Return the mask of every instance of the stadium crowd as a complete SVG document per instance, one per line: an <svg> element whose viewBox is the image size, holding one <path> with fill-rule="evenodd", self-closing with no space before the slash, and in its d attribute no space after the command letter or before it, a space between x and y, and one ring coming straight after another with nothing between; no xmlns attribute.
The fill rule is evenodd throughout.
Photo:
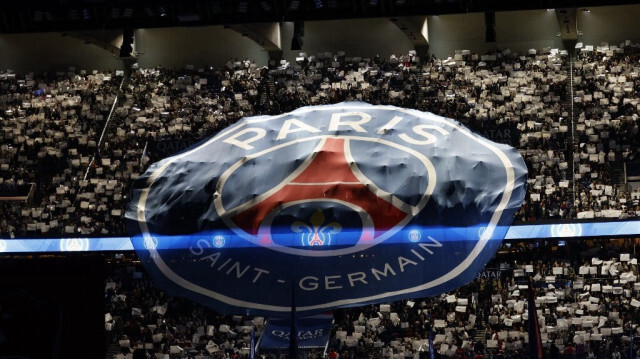
<svg viewBox="0 0 640 359"><path fill-rule="evenodd" d="M471 358L475 357L528 358L528 277L532 278L538 319L546 358L634 358L639 354L637 344L630 350L629 342L639 334L637 325L640 312L637 259L632 256L633 248L626 243L613 244L609 241L600 241L591 246L579 241L570 242L569 247L558 247L559 242L542 245L520 243L511 248L503 248L476 280L452 293L445 293L440 297L391 303L391 314L383 314L383 331L378 320L386 306L374 306L347 310L348 315L357 321L337 321L338 334L343 327L350 333L358 332L358 325L365 326L363 340L348 336L346 340L337 343L347 357L358 357L357 352L371 353L377 347L382 349L372 357L418 357L428 346L429 329L433 328L434 348L438 357Z"/></svg>
<svg viewBox="0 0 640 359"><path fill-rule="evenodd" d="M255 326L259 331L264 323L264 318L248 318L240 316L223 316L185 299L169 296L155 288L140 265L126 260L121 260L112 265L110 276L106 284L105 306L108 310L105 314L105 326L108 344L115 340L120 348L120 353L114 358L135 357L146 358L146 353L156 353L174 357L230 358L237 354L248 354L251 328Z"/></svg>
<svg viewBox="0 0 640 359"><path fill-rule="evenodd" d="M108 73L96 72L92 74L58 73L37 78L32 73L19 80L12 74L0 75L0 104L2 111L0 118L4 134L0 147L0 184L3 190L2 197L20 197L15 200L4 200L0 202L0 236L7 237L17 234L23 236L62 234L83 235L102 231L104 218L97 218L99 214L108 212L108 194L125 192L124 188L115 184L116 179L85 199L79 195L80 189L96 180L86 178L87 170L92 164L92 159L97 150L99 137L117 93L118 85L122 78ZM99 220L94 224L91 216ZM18 188L23 189L23 193L17 193Z"/></svg>
<svg viewBox="0 0 640 359"><path fill-rule="evenodd" d="M455 291L433 298L424 298L335 310L333 330L328 348L343 358L427 358L430 350L429 339L431 335L435 358L528 358L528 277L532 278L536 309L546 358L634 358L640 355L637 339L640 335L640 277L635 249L630 241L599 240L590 243L575 240L566 242L520 243L505 245L475 280ZM247 358L251 341L250 334L254 329L258 339L267 321L263 317L223 316L184 299L172 297L153 287L139 263L120 260L111 264L111 276L107 282L105 323L110 337L121 349L115 358L132 357L146 353L161 358ZM321 357L321 349L308 354L307 358Z"/></svg>
<svg viewBox="0 0 640 359"><path fill-rule="evenodd" d="M248 60L230 62L222 68L184 69L133 69L132 73L71 71L46 74L0 73L0 119L4 134L0 142L0 197L9 199L0 201L0 237L35 237L108 236L125 234L123 215L131 182L146 170L147 165L215 133L246 116L283 113L302 106L355 100L424 110L455 119L491 139L516 146L530 169L526 202L517 216L516 221L595 218L632 218L640 215L640 191L621 187L620 172L622 162L638 162L640 155L639 119L640 87L639 48L629 43L618 46L583 46L572 64L566 52L548 49L519 54L506 50L480 55L461 50L448 59L419 59L413 53L382 58L349 57L344 53L301 54L296 63L279 62L263 68ZM536 292L536 302L546 357L553 358L629 358L640 354L628 345L640 333L635 325L640 319L639 272L634 248L571 242L571 250L552 244L506 246L474 283L438 297L337 310L330 346L342 358L426 358L431 332L437 357L525 358L527 345L527 278L532 278ZM106 289L105 327L122 351L115 357L156 357L231 358L248 356L251 330L259 334L265 324L265 318L223 315L155 289L138 263L120 261L114 264Z"/></svg>
<svg viewBox="0 0 640 359"><path fill-rule="evenodd" d="M578 218L611 217L625 218L638 210L636 201L629 193L622 191L611 180L612 172L624 162L635 162L640 158L638 132L638 110L640 85L637 64L640 52L637 47L629 46L620 47L603 44L594 49L589 46L582 48L575 64L576 86L574 101L579 109L577 117L574 159L576 170L575 174L578 198L576 202Z"/></svg>
<svg viewBox="0 0 640 359"><path fill-rule="evenodd" d="M620 169L623 161L637 161L640 149L638 141L638 95L637 46L617 46L583 47L573 65L565 51L544 49L519 55L508 50L479 55L464 50L447 59L419 59L412 53L387 59L350 57L343 53L301 54L296 63L282 62L263 68L247 60L229 62L224 68L182 69L135 69L128 77L121 73L72 71L46 75L0 73L0 118L5 134L0 143L0 187L16 200L0 202L0 237L78 236L124 235L123 211L131 183L153 162L211 135L246 116L283 113L302 106L354 100L420 109L458 120L488 138L516 146L530 168L527 200L515 220L526 221L577 218L631 218L640 213L639 194L621 186ZM571 119L572 99L577 109L573 127ZM574 89L569 78L573 68Z"/></svg>

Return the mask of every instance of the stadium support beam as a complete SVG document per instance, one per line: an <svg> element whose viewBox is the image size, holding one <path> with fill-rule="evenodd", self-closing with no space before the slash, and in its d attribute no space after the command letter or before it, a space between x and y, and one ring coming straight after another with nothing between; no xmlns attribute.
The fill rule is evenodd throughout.
<svg viewBox="0 0 640 359"><path fill-rule="evenodd" d="M228 28L239 33L243 36L248 37L262 47L269 55L269 59L277 61L281 59L282 55L281 32L279 23L273 22L275 23L254 23L229 25Z"/></svg>
<svg viewBox="0 0 640 359"><path fill-rule="evenodd" d="M417 54L420 58L424 58L427 55L429 47L428 29L427 16L416 16L414 17L406 17L392 18L390 19L397 27L401 29L414 46Z"/></svg>
<svg viewBox="0 0 640 359"><path fill-rule="evenodd" d="M566 50L573 50L577 42L578 34L576 15L576 8L565 8L561 9L556 9L555 11L560 30L560 35Z"/></svg>

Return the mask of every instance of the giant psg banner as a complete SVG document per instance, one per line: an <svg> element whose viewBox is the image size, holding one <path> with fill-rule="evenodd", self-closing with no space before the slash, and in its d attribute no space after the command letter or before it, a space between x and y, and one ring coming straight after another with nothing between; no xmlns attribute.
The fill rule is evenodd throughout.
<svg viewBox="0 0 640 359"><path fill-rule="evenodd" d="M290 315L292 296L300 316L335 308L441 294L472 281L496 251L525 195L526 166L514 148L484 139L453 120L414 110L350 102L331 105L305 107L283 115L246 118L208 140L153 165L134 184L126 216L136 233L131 238L138 255L161 287L172 293L189 297L224 313L248 313L273 317Z"/></svg>

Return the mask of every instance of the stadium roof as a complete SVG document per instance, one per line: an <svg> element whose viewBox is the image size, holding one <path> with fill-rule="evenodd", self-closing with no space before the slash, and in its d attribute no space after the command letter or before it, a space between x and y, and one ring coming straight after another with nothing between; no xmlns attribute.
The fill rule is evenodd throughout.
<svg viewBox="0 0 640 359"><path fill-rule="evenodd" d="M113 29L221 25L243 23L339 19L353 18L391 17L479 12L558 8L579 8L609 5L634 4L638 1L624 0L533 0L525 1L503 0L190 0L117 0L113 1L103 0L33 0L31 1L3 1L0 16L0 33L11 33L95 30Z"/></svg>

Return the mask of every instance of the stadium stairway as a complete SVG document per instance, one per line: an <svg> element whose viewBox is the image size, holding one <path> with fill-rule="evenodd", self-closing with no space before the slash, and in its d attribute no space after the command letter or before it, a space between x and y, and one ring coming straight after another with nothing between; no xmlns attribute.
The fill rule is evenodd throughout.
<svg viewBox="0 0 640 359"><path fill-rule="evenodd" d="M274 76L271 76L271 74L268 78L268 92L267 94L268 98L273 98L274 94L275 96L276 90Z"/></svg>
<svg viewBox="0 0 640 359"><path fill-rule="evenodd" d="M573 159L574 155L575 147L579 145L578 140L574 137L575 131L576 115L574 97L574 75L575 53L570 53L569 66L567 73L569 73L569 82L567 88L566 100L564 101L563 105L568 111L570 123L569 124L571 132L571 140L565 142L565 158L567 161L571 161L571 177L566 179L572 180L572 184L569 188L569 198L573 198L573 202L575 203L575 188L574 186L575 182L574 178L575 174L575 163Z"/></svg>
<svg viewBox="0 0 640 359"><path fill-rule="evenodd" d="M106 351L105 354L104 358L107 359L113 359L116 354L120 353L120 348L117 342L113 341L112 341Z"/></svg>
<svg viewBox="0 0 640 359"><path fill-rule="evenodd" d="M628 190L626 181L626 177L624 171L624 165L623 161L617 161L610 165L610 174L612 182L613 183L617 184L619 190L626 193Z"/></svg>
<svg viewBox="0 0 640 359"><path fill-rule="evenodd" d="M486 323L484 323L483 316L477 316L480 321L480 322L477 329L476 330L473 339L473 343L481 342L486 349L487 340L486 335L487 331L486 327L487 329Z"/></svg>
<svg viewBox="0 0 640 359"><path fill-rule="evenodd" d="M426 83L423 83L424 69L422 63L420 63L419 68L417 74L418 94L418 99L417 104L422 104L424 100L425 96L426 87Z"/></svg>
<svg viewBox="0 0 640 359"><path fill-rule="evenodd" d="M268 103L269 97L268 93L266 91L262 91L260 97L260 104L265 105Z"/></svg>

